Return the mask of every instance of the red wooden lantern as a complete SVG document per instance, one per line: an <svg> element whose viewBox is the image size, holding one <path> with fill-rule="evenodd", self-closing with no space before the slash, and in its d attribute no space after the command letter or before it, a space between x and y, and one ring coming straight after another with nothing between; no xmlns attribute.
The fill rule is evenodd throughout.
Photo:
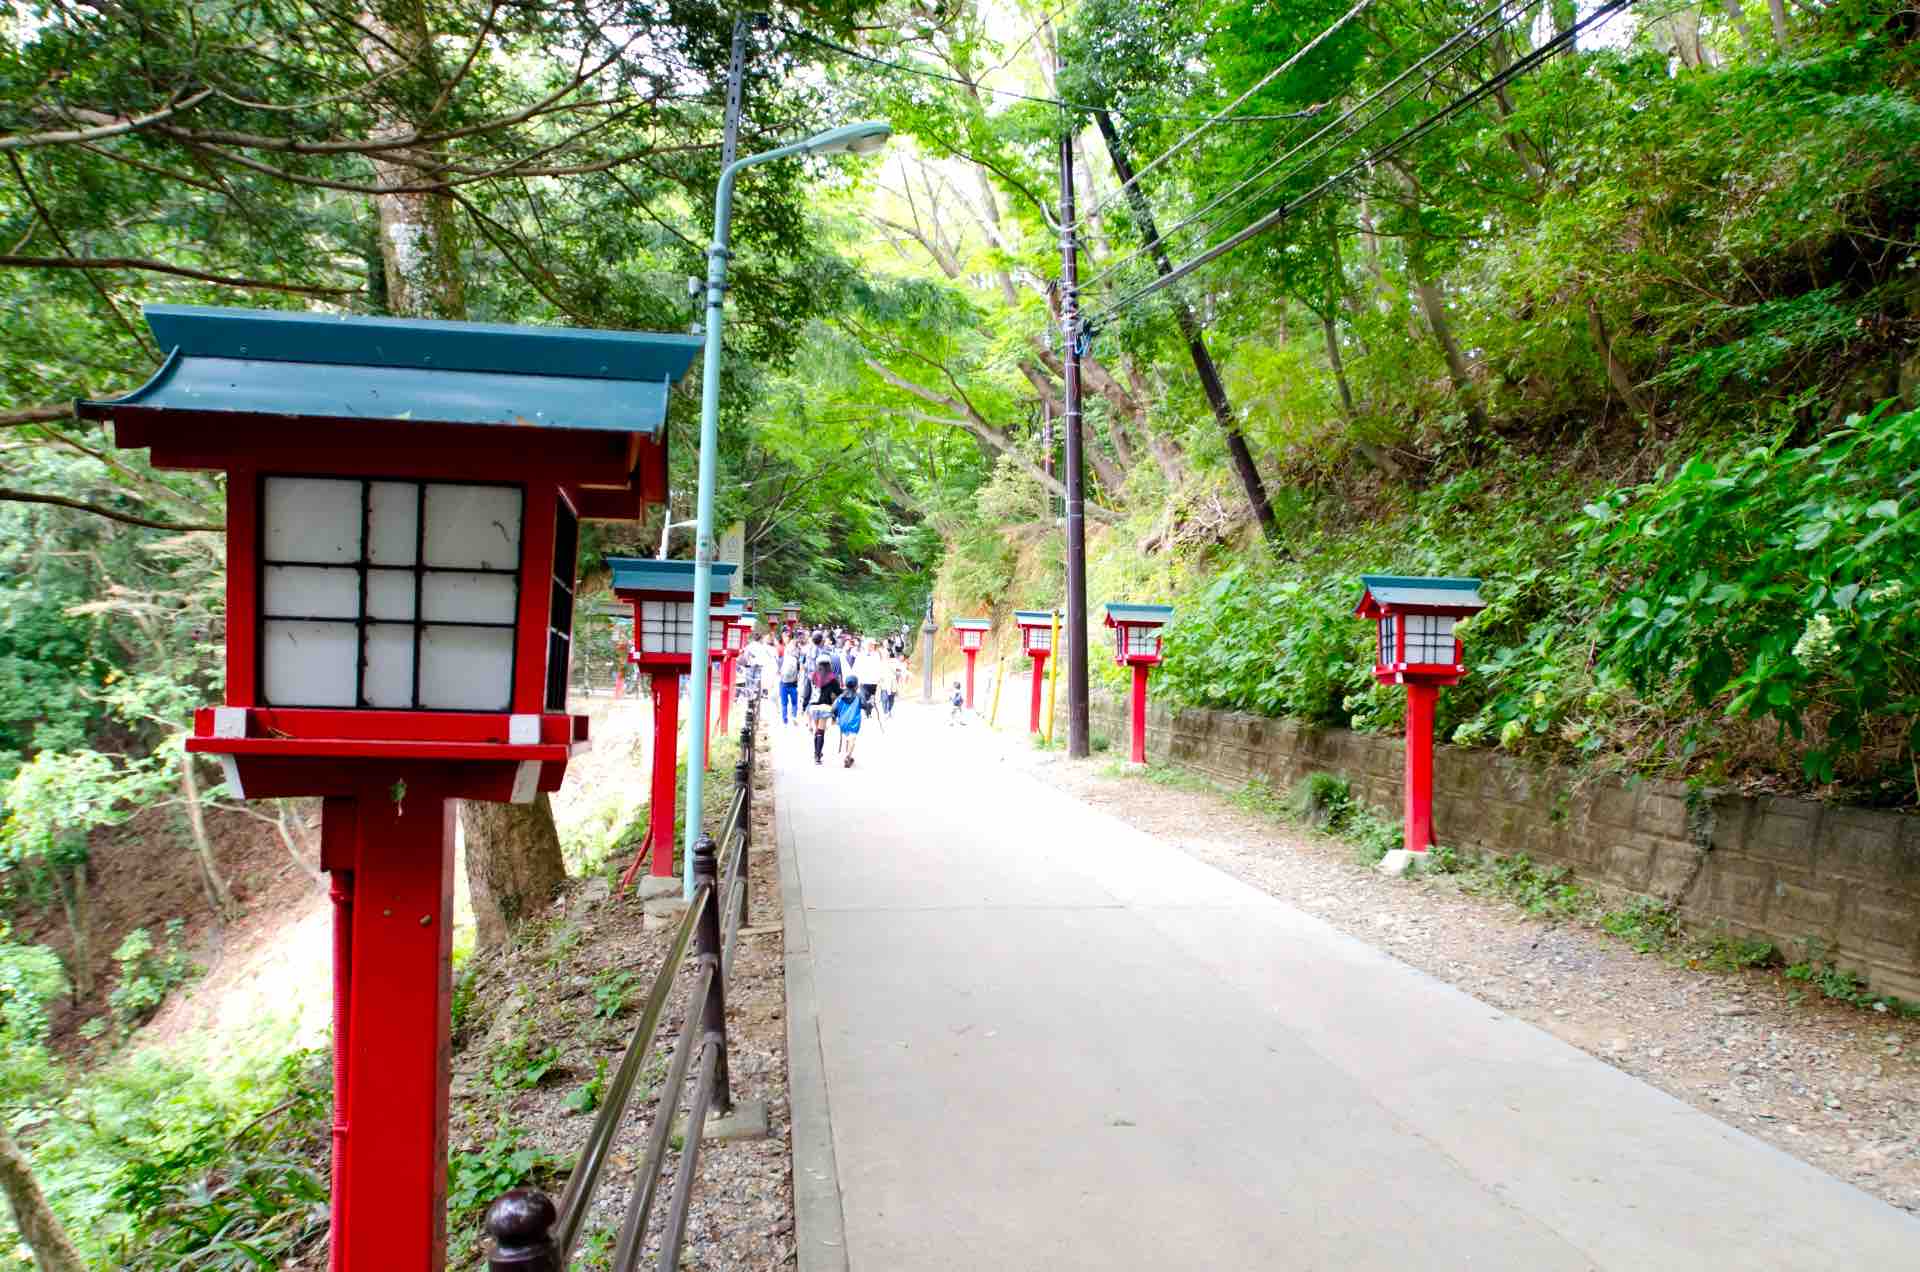
<svg viewBox="0 0 1920 1272"><path fill-rule="evenodd" d="M696 337L334 316L315 313L151 306L145 317L167 361L147 384L122 399L79 403L81 417L112 421L118 446L148 449L155 468L221 470L228 476L225 704L197 710L188 750L217 756L240 797L323 796L322 866L332 872L335 903L335 1088L333 1266L346 1272L443 1268L454 818L457 799L524 802L559 785L570 755L586 746L586 718L566 714L579 518L632 516L664 496L666 396L701 344Z"/></svg>
<svg viewBox="0 0 1920 1272"><path fill-rule="evenodd" d="M966 659L965 690L964 702L967 709L972 709L974 701L975 669L977 654L983 646L985 638L991 628L991 620L984 618L962 618L953 620L952 626L957 634Z"/></svg>
<svg viewBox="0 0 1920 1272"><path fill-rule="evenodd" d="M680 677L692 672L694 561L607 557L615 597L632 606L635 641L631 658L650 678L654 710L654 725L648 846L651 850L651 876L664 879L673 877L679 689ZM724 603L736 565L717 561L712 566L712 594Z"/></svg>
<svg viewBox="0 0 1920 1272"><path fill-rule="evenodd" d="M1013 617L1021 632L1023 651L1032 659L1033 667L1030 696L1030 733L1038 734L1041 728L1042 692L1046 661L1052 655L1057 616L1053 611L1015 611Z"/></svg>
<svg viewBox="0 0 1920 1272"><path fill-rule="evenodd" d="M1381 684L1405 684L1408 696L1403 795L1405 848L1424 854L1432 843L1433 733L1438 686L1454 684L1465 674L1462 647L1454 629L1457 622L1485 608L1477 579L1362 575L1363 595L1354 613L1376 623L1376 659L1374 675Z"/></svg>
<svg viewBox="0 0 1920 1272"><path fill-rule="evenodd" d="M722 689L717 698L721 733L730 731L730 712L738 659L745 646L751 627L742 602L735 601L727 605L715 607L710 613L714 634L711 650L712 660L722 668ZM710 764L710 736L707 750Z"/></svg>
<svg viewBox="0 0 1920 1272"><path fill-rule="evenodd" d="M1146 720L1148 670L1161 662L1162 630L1173 614L1172 606L1151 604L1107 603L1104 623L1115 631L1115 665L1133 668L1130 704L1130 761L1135 764L1146 764Z"/></svg>

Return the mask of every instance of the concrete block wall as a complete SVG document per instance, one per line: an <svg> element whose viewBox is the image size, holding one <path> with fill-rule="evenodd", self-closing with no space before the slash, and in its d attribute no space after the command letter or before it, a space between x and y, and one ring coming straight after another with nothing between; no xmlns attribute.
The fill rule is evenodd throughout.
<svg viewBox="0 0 1920 1272"><path fill-rule="evenodd" d="M1435 828L1440 842L1562 866L1612 898L1643 897L1674 904L1691 929L1771 941L1792 961L1804 957L1808 940L1816 940L1839 965L1865 976L1875 990L1920 1000L1920 817L1785 798L1705 793L1693 799L1680 783L1591 778L1485 751L1442 746L1436 750ZM1400 738L1304 727L1293 721L1152 704L1148 720L1148 758L1179 764L1233 785L1259 779L1284 792L1315 771L1346 777L1358 798L1392 819L1400 816L1403 755ZM1121 746L1127 734L1125 701L1095 693L1094 726Z"/></svg>

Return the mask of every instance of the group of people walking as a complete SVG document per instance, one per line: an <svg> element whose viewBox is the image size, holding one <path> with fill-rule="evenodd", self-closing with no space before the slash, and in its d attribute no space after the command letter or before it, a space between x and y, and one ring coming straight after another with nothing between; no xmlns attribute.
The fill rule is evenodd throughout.
<svg viewBox="0 0 1920 1272"><path fill-rule="evenodd" d="M882 728L892 715L906 672L904 650L897 640L862 637L843 631L816 630L791 634L778 651L778 685L782 723L812 728L815 764L823 764L828 725L832 725L838 736L838 752L843 768L854 766L857 743L864 724L877 717Z"/></svg>

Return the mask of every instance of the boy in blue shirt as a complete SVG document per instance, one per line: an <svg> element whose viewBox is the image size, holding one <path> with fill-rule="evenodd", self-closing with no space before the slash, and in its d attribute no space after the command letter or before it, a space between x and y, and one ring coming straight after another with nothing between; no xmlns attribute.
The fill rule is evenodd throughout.
<svg viewBox="0 0 1920 1272"><path fill-rule="evenodd" d="M840 732L840 750L843 756L843 767L852 767L854 760L854 749L861 726L864 713L858 678L854 676L848 676L840 695L833 704L833 713Z"/></svg>

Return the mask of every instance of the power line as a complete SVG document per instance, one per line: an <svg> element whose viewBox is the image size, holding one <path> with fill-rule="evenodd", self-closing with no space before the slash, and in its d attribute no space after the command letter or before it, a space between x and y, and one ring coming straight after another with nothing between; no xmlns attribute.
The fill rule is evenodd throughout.
<svg viewBox="0 0 1920 1272"><path fill-rule="evenodd" d="M1123 110L1116 107L1105 107L991 87L911 61L901 62L878 57L795 28L784 27L787 34L875 67L941 81L993 96L1088 113L1104 109L1132 122L1170 122L1179 123L1205 121L1214 117L1196 114L1166 114ZM1317 107L1307 111L1241 115L1225 122L1244 123L1284 121L1302 118L1314 113Z"/></svg>
<svg viewBox="0 0 1920 1272"><path fill-rule="evenodd" d="M1290 161L1440 57L1447 60L1427 73L1423 84L1406 90L1371 118L1347 129L1340 141L1350 140L1374 125L1421 88L1433 86L1440 75L1521 17L1521 11L1500 0L1490 9L1477 16L1453 36L1299 144L1247 174L1233 186L1157 236L1162 246L1250 185ZM1085 285L1089 289L1108 278L1150 250L1152 244L1145 244L1109 265ZM1265 194L1304 166L1304 162L1277 176L1273 181L1213 220L1215 225L1224 221L1246 203ZM1481 31L1482 24L1494 16L1501 20ZM1472 43L1456 48L1471 36Z"/></svg>
<svg viewBox="0 0 1920 1272"><path fill-rule="evenodd" d="M1370 6L1373 0L1359 0L1350 10L1279 65L1270 70L1220 112L1186 134L1135 172L1133 176L1108 195L1094 202L1076 221L1076 226L1089 222L1129 187L1222 121L1228 119L1238 107L1280 75L1291 69L1302 59L1349 24Z"/></svg>
<svg viewBox="0 0 1920 1272"><path fill-rule="evenodd" d="M1183 278L1276 225L1312 201L1371 166L1395 155L1522 74L1528 73L1554 54L1575 41L1580 33L1629 6L1634 0L1611 0L1525 56L1403 132L1383 146L1362 155L1349 166L1303 194L1274 209L1240 231L1173 268L1169 272L1110 303L1099 314L1086 320L1088 326L1100 326L1124 309Z"/></svg>

